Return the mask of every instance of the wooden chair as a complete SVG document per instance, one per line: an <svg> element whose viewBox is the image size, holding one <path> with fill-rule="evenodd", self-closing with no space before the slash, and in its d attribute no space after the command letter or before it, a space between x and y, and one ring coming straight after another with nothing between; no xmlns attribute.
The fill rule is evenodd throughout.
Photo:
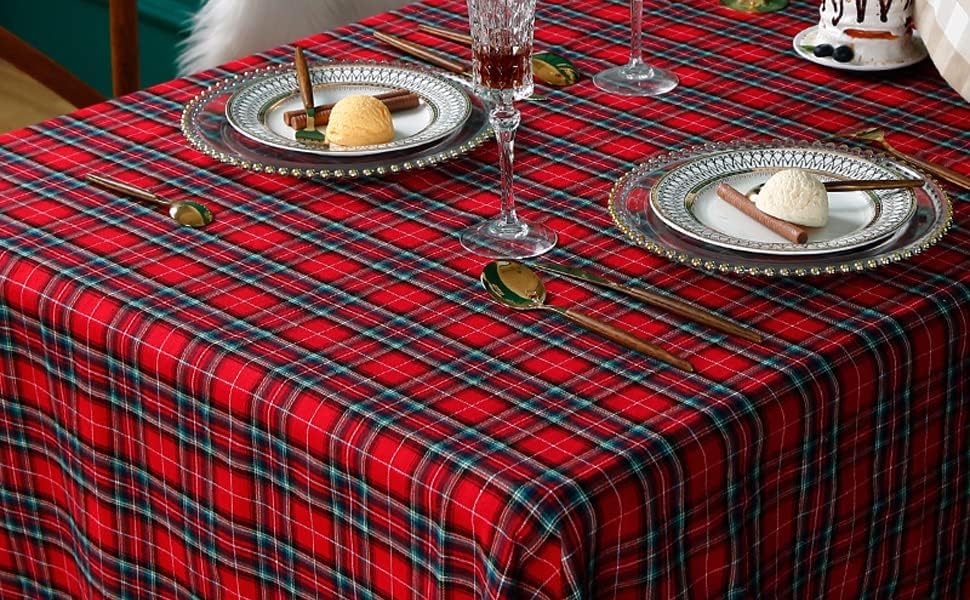
<svg viewBox="0 0 970 600"><path fill-rule="evenodd" d="M53 92L76 107L83 107L106 99L102 94L46 55L6 29L0 26L0 57L10 63L17 69L27 74ZM109 20L113 90L115 97L139 89L138 31L137 0L109 0Z"/></svg>

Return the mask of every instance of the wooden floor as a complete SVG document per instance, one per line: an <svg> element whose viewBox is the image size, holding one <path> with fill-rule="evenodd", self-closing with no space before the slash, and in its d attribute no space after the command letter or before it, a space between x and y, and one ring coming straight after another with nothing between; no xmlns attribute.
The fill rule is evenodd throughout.
<svg viewBox="0 0 970 600"><path fill-rule="evenodd" d="M0 60L0 134L24 127L74 110L72 105L54 94L31 78L5 61Z"/></svg>

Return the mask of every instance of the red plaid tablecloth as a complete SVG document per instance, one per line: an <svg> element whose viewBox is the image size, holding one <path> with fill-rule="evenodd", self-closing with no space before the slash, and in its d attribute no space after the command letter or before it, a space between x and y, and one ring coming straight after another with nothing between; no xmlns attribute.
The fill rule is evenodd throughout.
<svg viewBox="0 0 970 600"><path fill-rule="evenodd" d="M186 143L177 127L183 105L230 73L291 60L290 46L0 137L0 597L7 598L926 598L970 598L970 408L967 403L970 347L970 194L954 192L955 226L937 246L909 260L864 274L802 279L765 279L701 273L633 247L612 224L605 205L611 185L633 165L659 152L701 143L770 136L810 139L863 124L886 126L895 145L970 174L970 110L927 63L900 71L860 74L822 68L795 57L790 39L816 19L817 2L796 2L778 15L747 16L697 0L647 7L645 49L650 60L679 74L681 86L661 99L627 99L600 93L588 79L567 90L540 89L547 101L525 104L517 148L518 196L524 214L547 221L561 236L552 260L609 270L766 331L771 338L762 346L725 336L616 295L550 278L551 301L574 304L689 356L699 372L688 376L546 315L511 313L492 305L476 281L485 261L462 251L456 232L497 211L495 144L438 167L376 179L316 182L252 173L208 159ZM626 59L628 3L557 1L538 6L537 46L558 48L588 74ZM464 29L465 5L458 0L433 0L305 41L315 58L399 59L369 35L377 27L466 56L459 47L414 32L420 21ZM158 211L84 184L88 171L112 175L171 196L200 198L213 206L218 220L206 230L179 229Z"/></svg>

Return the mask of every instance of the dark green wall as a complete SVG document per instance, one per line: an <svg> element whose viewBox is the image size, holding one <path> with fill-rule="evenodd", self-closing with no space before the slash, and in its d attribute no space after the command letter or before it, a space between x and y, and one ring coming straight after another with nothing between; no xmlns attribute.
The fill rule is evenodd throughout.
<svg viewBox="0 0 970 600"><path fill-rule="evenodd" d="M106 95L111 96L110 52L108 29L108 0L0 0L0 24L40 49ZM203 0L138 0L141 77L142 87L171 79L176 75L175 61L179 41L186 35L190 17Z"/></svg>

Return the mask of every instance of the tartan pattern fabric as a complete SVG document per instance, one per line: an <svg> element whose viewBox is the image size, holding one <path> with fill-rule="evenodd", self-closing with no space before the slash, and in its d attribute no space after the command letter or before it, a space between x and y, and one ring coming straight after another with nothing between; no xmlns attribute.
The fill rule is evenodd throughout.
<svg viewBox="0 0 970 600"><path fill-rule="evenodd" d="M968 402L970 339L970 194L954 191L955 226L937 246L909 260L868 273L824 278L766 280L693 271L633 247L612 225L605 206L611 184L638 161L669 148L752 137L817 138L860 125L883 125L897 146L970 174L970 110L927 62L901 71L860 75L822 68L795 57L790 38L817 18L817 5L797 1L780 14L746 16L705 1L647 6L646 57L680 75L681 87L661 99L626 99L597 92L587 74L627 59L628 3L556 1L538 6L537 47L556 47L588 76L569 90L540 89L546 101L525 104L516 148L519 210L554 227L561 237L551 259L614 272L770 333L761 346L728 337L614 294L548 278L551 302L574 305L689 356L698 372L689 376L542 314L508 312L490 303L476 281L484 260L461 251L457 231L497 211L495 144L435 168L377 179L320 183L251 173L212 161L189 147L177 129L182 105L228 74L289 59L292 47L281 48L0 137L0 598L970 598L970 408ZM463 2L431 0L303 41L310 56L338 59L399 59L369 35L378 28L467 57L467 50L415 32L417 22L465 29ZM83 184L89 170L211 204L218 220L204 231L175 227L160 211Z"/></svg>

